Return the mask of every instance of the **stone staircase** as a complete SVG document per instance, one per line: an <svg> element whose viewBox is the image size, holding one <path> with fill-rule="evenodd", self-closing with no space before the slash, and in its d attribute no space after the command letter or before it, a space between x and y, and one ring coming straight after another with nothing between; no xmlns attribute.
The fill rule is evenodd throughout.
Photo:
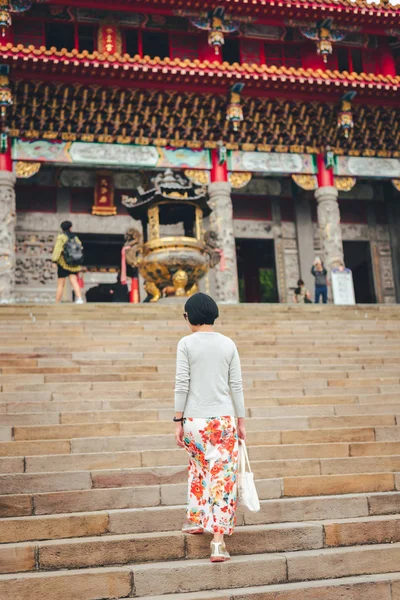
<svg viewBox="0 0 400 600"><path fill-rule="evenodd" d="M234 338L241 352L248 414L248 445L262 505L260 513L239 512L236 535L226 540L233 560L223 565L209 563L209 536L188 537L179 532L184 518L187 455L175 446L171 421L176 342L186 331L181 307L110 305L0 307L0 600L89 600L133 598L207 600L400 600L400 307L238 306L223 308L218 329Z"/></svg>

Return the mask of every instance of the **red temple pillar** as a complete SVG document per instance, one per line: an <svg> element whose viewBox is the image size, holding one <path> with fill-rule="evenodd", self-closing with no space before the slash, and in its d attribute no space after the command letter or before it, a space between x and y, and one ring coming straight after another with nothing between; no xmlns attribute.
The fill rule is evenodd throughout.
<svg viewBox="0 0 400 600"><path fill-rule="evenodd" d="M321 153L317 157L317 167L318 171L317 174L318 183L318 187L322 187L329 186L334 187L334 177L333 168L327 168L325 164L325 155Z"/></svg>
<svg viewBox="0 0 400 600"><path fill-rule="evenodd" d="M387 39L381 37L379 45L379 52L380 72L385 76L391 76L396 77L397 74L395 61L394 56L388 43Z"/></svg>
<svg viewBox="0 0 400 600"><path fill-rule="evenodd" d="M133 277L131 281L131 285L129 299L130 303L140 303L139 281L138 277Z"/></svg>
<svg viewBox="0 0 400 600"><path fill-rule="evenodd" d="M10 138L8 138L7 143L7 148L5 152L0 152L0 171L5 171L12 172L13 168L12 161L11 146L11 142Z"/></svg>
<svg viewBox="0 0 400 600"><path fill-rule="evenodd" d="M325 266L329 269L343 263L344 258L340 219L340 213L338 199L338 191L334 184L334 176L333 167L327 168L324 154L317 155L317 173L318 187L315 193L315 197L317 201L317 210L320 235L323 248Z"/></svg>
<svg viewBox="0 0 400 600"><path fill-rule="evenodd" d="M218 150L211 150L211 159L212 163L211 172L211 182L228 182L228 172L226 159L224 162L220 163Z"/></svg>

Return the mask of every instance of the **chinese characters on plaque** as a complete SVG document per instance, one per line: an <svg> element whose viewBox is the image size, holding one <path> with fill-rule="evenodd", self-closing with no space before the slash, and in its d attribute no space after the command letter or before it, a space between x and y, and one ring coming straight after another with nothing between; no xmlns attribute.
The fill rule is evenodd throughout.
<svg viewBox="0 0 400 600"><path fill-rule="evenodd" d="M94 200L94 204L92 208L92 214L102 216L117 215L117 210L114 204L114 184L112 175L107 172L98 172L96 175L96 179Z"/></svg>
<svg viewBox="0 0 400 600"><path fill-rule="evenodd" d="M102 23L99 28L98 35L98 48L101 53L112 54L121 54L122 46L121 41L121 37L119 29L117 25L110 23Z"/></svg>

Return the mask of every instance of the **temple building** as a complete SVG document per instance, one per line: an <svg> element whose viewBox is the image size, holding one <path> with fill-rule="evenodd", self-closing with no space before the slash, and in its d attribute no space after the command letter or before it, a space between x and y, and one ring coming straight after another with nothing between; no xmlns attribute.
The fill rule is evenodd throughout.
<svg viewBox="0 0 400 600"><path fill-rule="evenodd" d="M70 219L85 248L85 290L100 283L113 283L120 268L125 235L139 211L132 208L132 197L145 198L156 182L175 173L205 189L211 213L204 204L204 229L215 233L220 260L201 280L200 289L211 292L220 302L291 302L298 278L303 278L310 289L314 285L310 270L315 256L321 256L328 268L343 263L352 270L357 303L400 303L400 0L135 0L0 0L0 105L2 126L0 140L0 302L52 302L56 275L51 262L51 250L61 222ZM192 236L191 225L167 216L158 223L163 235Z"/></svg>

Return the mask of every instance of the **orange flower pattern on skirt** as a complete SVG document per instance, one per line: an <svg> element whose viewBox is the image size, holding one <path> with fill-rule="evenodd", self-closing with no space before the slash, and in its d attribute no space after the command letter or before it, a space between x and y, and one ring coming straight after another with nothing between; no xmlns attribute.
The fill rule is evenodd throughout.
<svg viewBox="0 0 400 600"><path fill-rule="evenodd" d="M183 425L185 446L190 458L188 471L189 475L187 517L189 521L212 533L231 535L236 523L238 454L238 441L235 420L232 416L211 418L185 418Z"/></svg>

